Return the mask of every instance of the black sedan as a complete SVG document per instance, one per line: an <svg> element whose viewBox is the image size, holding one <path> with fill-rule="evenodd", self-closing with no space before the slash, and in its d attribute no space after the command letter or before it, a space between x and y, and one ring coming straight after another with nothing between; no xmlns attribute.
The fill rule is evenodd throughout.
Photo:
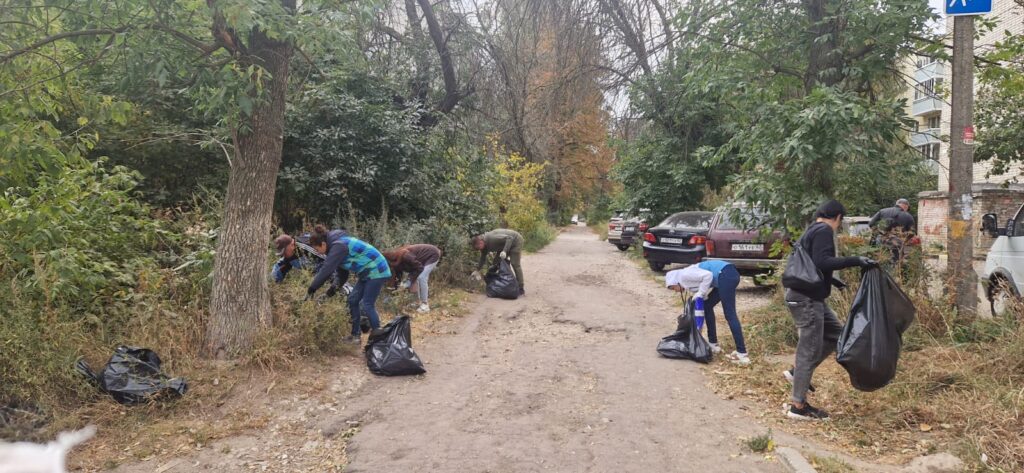
<svg viewBox="0 0 1024 473"><path fill-rule="evenodd" d="M690 211L677 213L668 217L658 225L649 229L644 235L643 254L651 269L655 271L662 271L666 265L675 263L684 264L694 264L700 262L705 255L705 245L711 222L714 216L714 212Z"/></svg>

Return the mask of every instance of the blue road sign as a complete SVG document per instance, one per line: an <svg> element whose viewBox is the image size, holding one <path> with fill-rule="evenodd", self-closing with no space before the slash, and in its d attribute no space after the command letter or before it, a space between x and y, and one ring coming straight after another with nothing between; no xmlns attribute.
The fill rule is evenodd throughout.
<svg viewBox="0 0 1024 473"><path fill-rule="evenodd" d="M986 14L992 12L992 0L943 0L946 6L945 11L946 15L953 16L976 15Z"/></svg>

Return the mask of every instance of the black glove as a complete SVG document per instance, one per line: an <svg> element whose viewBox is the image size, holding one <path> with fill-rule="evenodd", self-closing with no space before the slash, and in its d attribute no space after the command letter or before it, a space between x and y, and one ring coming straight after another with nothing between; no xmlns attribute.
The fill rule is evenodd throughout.
<svg viewBox="0 0 1024 473"><path fill-rule="evenodd" d="M861 267L866 268L872 268L878 266L878 262L870 258L863 256L858 257Z"/></svg>
<svg viewBox="0 0 1024 473"><path fill-rule="evenodd" d="M848 287L846 283L840 279L836 277L833 277L831 282L834 287L841 290L846 288Z"/></svg>

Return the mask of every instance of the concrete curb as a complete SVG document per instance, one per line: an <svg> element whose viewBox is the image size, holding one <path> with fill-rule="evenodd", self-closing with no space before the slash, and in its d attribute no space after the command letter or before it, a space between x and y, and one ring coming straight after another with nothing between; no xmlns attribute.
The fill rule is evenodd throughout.
<svg viewBox="0 0 1024 473"><path fill-rule="evenodd" d="M791 473L817 473L816 471L804 457L801 453L794 449L789 447L780 447L775 450L776 452L781 459L783 464Z"/></svg>

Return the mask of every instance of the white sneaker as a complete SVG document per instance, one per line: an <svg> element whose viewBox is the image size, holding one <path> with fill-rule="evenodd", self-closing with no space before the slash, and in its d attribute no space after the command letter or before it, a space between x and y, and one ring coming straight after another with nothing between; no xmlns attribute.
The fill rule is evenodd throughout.
<svg viewBox="0 0 1024 473"><path fill-rule="evenodd" d="M420 304L417 310L417 312L422 313L426 313L430 311L430 308L428 304L424 303Z"/></svg>
<svg viewBox="0 0 1024 473"><path fill-rule="evenodd" d="M715 354L721 353L723 351L721 347L716 343L710 343L712 353Z"/></svg>
<svg viewBox="0 0 1024 473"><path fill-rule="evenodd" d="M747 353L741 353L734 351L726 356L733 362L742 365L750 365L751 361Z"/></svg>

